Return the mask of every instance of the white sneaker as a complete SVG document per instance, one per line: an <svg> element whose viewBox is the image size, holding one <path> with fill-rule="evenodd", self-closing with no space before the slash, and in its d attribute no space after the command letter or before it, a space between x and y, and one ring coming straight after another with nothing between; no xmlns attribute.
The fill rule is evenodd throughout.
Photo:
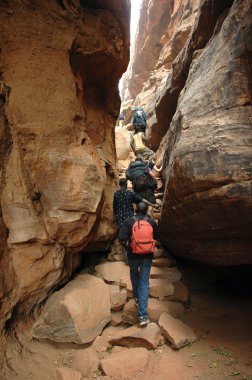
<svg viewBox="0 0 252 380"><path fill-rule="evenodd" d="M147 326L150 322L149 318L147 317L140 317L138 318L140 327L142 327Z"/></svg>

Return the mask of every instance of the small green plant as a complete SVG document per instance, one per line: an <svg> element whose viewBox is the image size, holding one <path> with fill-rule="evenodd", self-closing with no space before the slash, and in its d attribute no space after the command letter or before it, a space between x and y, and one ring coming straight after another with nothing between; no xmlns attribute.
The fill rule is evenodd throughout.
<svg viewBox="0 0 252 380"><path fill-rule="evenodd" d="M209 365L211 369L212 368L216 368L217 367L217 363L213 361L211 361Z"/></svg>
<svg viewBox="0 0 252 380"><path fill-rule="evenodd" d="M190 356L193 358L197 356L199 354L195 352L196 353L192 353Z"/></svg>
<svg viewBox="0 0 252 380"><path fill-rule="evenodd" d="M229 357L233 356L232 355L232 353L228 351L227 352L224 348L220 347L212 347L213 351L214 351L219 355Z"/></svg>
<svg viewBox="0 0 252 380"><path fill-rule="evenodd" d="M229 375L232 376L236 376L240 375L240 372L238 371L234 371Z"/></svg>

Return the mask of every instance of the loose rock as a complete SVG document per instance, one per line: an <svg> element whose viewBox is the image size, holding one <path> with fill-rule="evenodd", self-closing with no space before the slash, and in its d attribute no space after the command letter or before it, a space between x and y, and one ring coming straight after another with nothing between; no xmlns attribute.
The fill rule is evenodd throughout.
<svg viewBox="0 0 252 380"><path fill-rule="evenodd" d="M167 338L174 348L178 349L195 341L197 338L194 332L191 327L187 326L186 324L179 320L174 318L166 313L163 313L160 317L159 322L158 322L163 335Z"/></svg>
<svg viewBox="0 0 252 380"><path fill-rule="evenodd" d="M113 354L109 357L101 360L101 367L104 373L112 377L123 378L131 375L139 371L144 370L148 362L148 358L149 354L147 349L143 348L130 348L132 349L122 351L117 353Z"/></svg>

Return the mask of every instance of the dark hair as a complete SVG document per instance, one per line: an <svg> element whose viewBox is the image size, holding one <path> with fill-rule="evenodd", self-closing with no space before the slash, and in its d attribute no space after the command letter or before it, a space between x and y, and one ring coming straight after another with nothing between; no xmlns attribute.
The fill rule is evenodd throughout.
<svg viewBox="0 0 252 380"><path fill-rule="evenodd" d="M143 159L141 155L137 155L136 159L134 160L137 161L143 161Z"/></svg>
<svg viewBox="0 0 252 380"><path fill-rule="evenodd" d="M119 186L122 187L126 187L127 185L127 178L121 178L119 181Z"/></svg>
<svg viewBox="0 0 252 380"><path fill-rule="evenodd" d="M147 204L146 204L142 202L141 202L137 204L136 210L137 214L146 215L148 208Z"/></svg>

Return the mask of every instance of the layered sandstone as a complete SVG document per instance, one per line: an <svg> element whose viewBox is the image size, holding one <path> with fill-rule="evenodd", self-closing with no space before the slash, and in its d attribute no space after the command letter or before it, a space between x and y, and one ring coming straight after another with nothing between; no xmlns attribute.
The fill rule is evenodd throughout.
<svg viewBox="0 0 252 380"><path fill-rule="evenodd" d="M214 33L205 48L195 53L184 89L180 95L176 112L162 144L164 159L166 185L165 200L160 222L162 230L163 241L178 255L213 264L225 265L252 264L252 243L251 239L252 221L252 180L251 119L252 111L251 62L252 46L251 34L252 28L252 6L250 1L238 1L218 21Z"/></svg>
<svg viewBox="0 0 252 380"><path fill-rule="evenodd" d="M147 34L138 34L134 58L126 75L124 94L124 107L130 104L143 106L147 112L148 120L148 137L151 147L158 150L159 161L164 160L163 178L165 185L165 193L160 222L163 243L175 254L191 260L197 260L216 265L232 265L252 263L251 251L252 247L251 236L252 219L251 206L252 193L251 188L251 93L251 62L252 46L251 41L252 5L250 0L227 0L220 2L210 0L196 1L179 1L170 2L170 15L164 26L161 13L157 21L151 17L154 1L145 0L143 5L139 29L150 22L145 19L154 20L150 30L164 30L163 37L155 33L155 45ZM137 77L137 62L144 62L148 51L153 50L161 42L160 52L152 63L152 69L147 65L144 77ZM132 83L138 81L138 92Z"/></svg>
<svg viewBox="0 0 252 380"><path fill-rule="evenodd" d="M112 222L112 195L116 185L116 174L114 128L119 109L118 81L128 63L129 43L128 25L129 1L92 1L85 0L72 2L64 1L16 1L1 2L0 9L1 32L0 37L1 55L0 78L1 82L0 125L1 182L0 187L1 205L0 230L1 268L0 281L2 309L0 317L4 321L16 317L20 314L27 315L37 303L41 303L54 288L65 282L79 262L79 253L105 249L114 238L116 230Z"/></svg>

